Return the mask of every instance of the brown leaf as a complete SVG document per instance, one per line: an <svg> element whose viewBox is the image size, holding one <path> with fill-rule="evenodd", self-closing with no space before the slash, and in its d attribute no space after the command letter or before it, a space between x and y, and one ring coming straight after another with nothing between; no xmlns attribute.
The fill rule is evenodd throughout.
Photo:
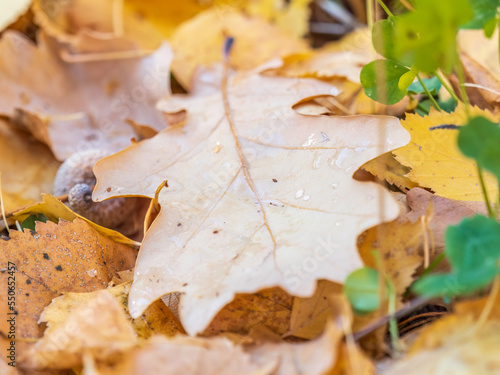
<svg viewBox="0 0 500 375"><path fill-rule="evenodd" d="M37 224L35 234L12 231L10 240L0 240L0 268L5 271L10 263L15 266L15 293L17 314L16 335L19 339L40 337L44 328L36 324L44 308L56 297L66 292L87 292L105 288L116 272L134 267L136 251L129 247L115 242L97 232L86 222L78 218L71 222L60 221L59 226L51 222ZM6 315L7 301L7 291L5 287L0 293L0 305ZM5 335L8 331L8 322L3 319L0 323L0 331ZM3 285L7 285L8 276L7 272L1 272L0 279ZM24 351L24 341L18 341L18 354Z"/></svg>
<svg viewBox="0 0 500 375"><path fill-rule="evenodd" d="M62 160L80 149L98 148L111 152L120 150L129 145L134 132L125 122L128 117L138 123L146 123L158 130L163 129L166 124L161 114L155 110L156 100L169 93L169 66L171 59L171 51L167 45L163 45L153 54L144 58L134 58L86 63L67 63L58 58L59 47L41 32L38 36L37 46L17 32L7 31L2 36L0 43L0 54L4 57L0 63L0 80L3 88L0 94L0 113L9 116L14 116L40 140L50 147L57 159ZM109 85L114 85L114 90L108 90Z"/></svg>
<svg viewBox="0 0 500 375"><path fill-rule="evenodd" d="M107 291L100 291L91 294L90 298L83 301L68 311L68 306L58 307L59 299L54 301L51 309L42 315L43 322L50 320L48 328L41 339L19 358L24 367L42 369L67 369L82 365L84 352L99 360L110 360L135 345L137 339L133 329L118 301Z"/></svg>

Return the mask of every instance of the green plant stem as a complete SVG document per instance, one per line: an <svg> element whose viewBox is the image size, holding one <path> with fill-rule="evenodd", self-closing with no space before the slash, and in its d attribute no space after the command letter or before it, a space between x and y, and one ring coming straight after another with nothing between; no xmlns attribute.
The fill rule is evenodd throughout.
<svg viewBox="0 0 500 375"><path fill-rule="evenodd" d="M455 101L457 104L459 101L459 100L457 96L450 86L448 85L446 81L437 70L435 73L435 74L443 86L447 90L450 95Z"/></svg>
<svg viewBox="0 0 500 375"><path fill-rule="evenodd" d="M456 67L457 77L458 77L462 101L465 105L466 115L467 113L467 118L470 119L470 103L466 89L465 84L465 76L463 68L461 63L460 60Z"/></svg>
<svg viewBox="0 0 500 375"><path fill-rule="evenodd" d="M388 310L390 318L389 321L389 330L393 347L397 352L400 350L399 339L399 332L397 324L397 318L395 317L396 309L396 294L394 286L391 280L386 276L386 281L388 289L389 299L389 303Z"/></svg>
<svg viewBox="0 0 500 375"><path fill-rule="evenodd" d="M382 0L377 0L379 4L390 18L394 17L393 13L389 10L389 9L384 3Z"/></svg>
<svg viewBox="0 0 500 375"><path fill-rule="evenodd" d="M419 74L417 74L417 78L419 82L423 88L426 94L433 105L438 111L442 111L440 107L428 89L425 85Z"/></svg>
<svg viewBox="0 0 500 375"><path fill-rule="evenodd" d="M372 0L366 0L366 8L367 20L367 24L370 30L372 29L373 25L373 5Z"/></svg>
<svg viewBox="0 0 500 375"><path fill-rule="evenodd" d="M425 269L420 277L421 278L425 276L434 270L437 266L445 257L446 256L445 253L441 253L433 260L429 266Z"/></svg>
<svg viewBox="0 0 500 375"><path fill-rule="evenodd" d="M485 202L487 208L488 214L490 218L496 218L493 211L491 206L486 188L482 171L482 168L477 163L477 169L480 183Z"/></svg>

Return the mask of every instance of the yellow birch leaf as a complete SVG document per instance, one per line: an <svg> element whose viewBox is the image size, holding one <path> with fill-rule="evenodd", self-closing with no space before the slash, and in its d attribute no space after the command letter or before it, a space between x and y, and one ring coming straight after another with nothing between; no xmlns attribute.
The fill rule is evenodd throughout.
<svg viewBox="0 0 500 375"><path fill-rule="evenodd" d="M408 145L393 152L398 162L412 169L406 176L423 187L430 188L439 196L452 199L468 201L479 201L483 199L477 171L476 163L462 154L457 145L458 131L453 129L438 129L430 130L431 127L447 124L462 125L467 124L467 117L463 106L458 106L454 113L438 112L432 109L429 116L421 117L416 114L409 114L401 124L411 135L411 141ZM486 187L490 197L496 197L498 193L497 179L489 173L484 172ZM471 116L483 116L495 122L499 120L489 112L473 107L471 111Z"/></svg>

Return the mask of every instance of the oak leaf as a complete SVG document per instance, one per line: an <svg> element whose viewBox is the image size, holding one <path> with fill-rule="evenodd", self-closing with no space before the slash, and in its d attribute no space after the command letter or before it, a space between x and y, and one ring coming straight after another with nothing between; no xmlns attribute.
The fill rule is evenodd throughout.
<svg viewBox="0 0 500 375"><path fill-rule="evenodd" d="M220 309L234 298L235 293L252 293L265 288L279 286L291 294L307 297L313 294L317 279L323 278L342 283L349 272L362 265L356 250L356 235L381 221L377 196L384 197L382 209L387 221L398 215L398 206L379 185L354 181L351 176L363 163L409 141L408 134L394 117L368 116L333 118L299 115L291 107L305 97L328 94L332 87L317 80L265 77L254 74L235 75L228 90L229 118L225 113L221 94L217 93L204 97L184 97L171 100L176 106L183 105L188 111L186 123L168 128L154 137L98 162L94 169L98 180L93 199L98 201L117 195L134 195L153 196L158 186L167 178L170 186L160 193L159 200L163 208L144 239L130 296L130 313L135 318L153 301L168 293L181 292L180 318L187 332L193 334L204 329ZM159 103L160 108L173 103L168 101Z"/></svg>

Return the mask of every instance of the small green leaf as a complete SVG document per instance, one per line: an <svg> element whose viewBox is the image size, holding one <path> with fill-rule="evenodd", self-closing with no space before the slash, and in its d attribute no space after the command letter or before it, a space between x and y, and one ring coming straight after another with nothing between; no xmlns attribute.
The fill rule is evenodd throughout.
<svg viewBox="0 0 500 375"><path fill-rule="evenodd" d="M398 83L398 88L403 91L407 91L407 90L412 84L418 73L418 71L412 70L410 70L410 71L402 75Z"/></svg>
<svg viewBox="0 0 500 375"><path fill-rule="evenodd" d="M492 20L494 20L497 12L497 8L500 4L498 0L470 0L474 15L473 19L462 26L461 28L466 29L484 29L487 23L488 23Z"/></svg>
<svg viewBox="0 0 500 375"><path fill-rule="evenodd" d="M372 99L384 104L390 105L399 102L406 94L406 90L402 90L397 87L402 76L411 70L393 61L387 60L376 60L366 65L365 65L361 71L360 78L361 83L364 89L365 94Z"/></svg>
<svg viewBox="0 0 500 375"><path fill-rule="evenodd" d="M448 274L434 275L423 278L415 283L413 288L417 293L429 297L443 295L448 297L472 293L488 285L499 272L498 261L500 257L500 223L493 219L481 215L477 215L471 218L464 218L459 225L448 227L445 236L446 247L445 252L452 267L452 272Z"/></svg>
<svg viewBox="0 0 500 375"><path fill-rule="evenodd" d="M35 222L37 221L45 223L47 222L47 218L45 215L41 214L34 214L32 215L31 215L27 218L21 223L21 227L24 231L24 229L29 229L33 231L35 231Z"/></svg>
<svg viewBox="0 0 500 375"><path fill-rule="evenodd" d="M355 311L360 314L372 312L378 309L380 304L379 275L377 270L369 267L364 267L354 271L346 278L343 291Z"/></svg>
<svg viewBox="0 0 500 375"><path fill-rule="evenodd" d="M474 117L466 125L460 128L458 139L458 145L462 153L467 156L476 160L479 166L491 172L500 180L500 128L498 124L494 123L483 117Z"/></svg>
<svg viewBox="0 0 500 375"><path fill-rule="evenodd" d="M394 41L395 37L395 26L394 22L390 19L385 19L377 22L373 25L372 30L372 43L376 52L377 52L384 57L391 60L395 60L395 55L394 51L395 49Z"/></svg>
<svg viewBox="0 0 500 375"><path fill-rule="evenodd" d="M494 32L497 25L497 21L496 17L491 19L484 24L483 29L484 33L487 38L491 38Z"/></svg>
<svg viewBox="0 0 500 375"><path fill-rule="evenodd" d="M439 91L441 87L441 83L437 77L434 77L430 78L422 79L425 85L433 96L436 95ZM421 84L418 81L413 83L408 87L408 92L413 95L418 94L425 94L425 91Z"/></svg>

